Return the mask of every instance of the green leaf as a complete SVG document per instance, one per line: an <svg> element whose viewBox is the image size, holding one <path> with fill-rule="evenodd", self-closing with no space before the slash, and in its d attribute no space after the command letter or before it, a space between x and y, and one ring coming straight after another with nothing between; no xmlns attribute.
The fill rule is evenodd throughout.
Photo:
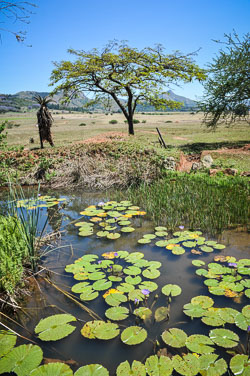
<svg viewBox="0 0 250 376"><path fill-rule="evenodd" d="M187 335L183 330L176 328L172 328L168 330L165 330L162 334L162 338L165 343L170 346L173 347L179 348L184 347L187 339Z"/></svg>
<svg viewBox="0 0 250 376"><path fill-rule="evenodd" d="M117 367L116 374L118 376L146 376L146 372L145 367L141 362L134 360L131 367L128 361L123 362Z"/></svg>
<svg viewBox="0 0 250 376"><path fill-rule="evenodd" d="M150 319L152 315L152 311L149 308L145 307L140 307L136 309L133 312L133 314L137 316L143 320L145 321L146 320Z"/></svg>
<svg viewBox="0 0 250 376"><path fill-rule="evenodd" d="M107 236L107 238L111 240L115 240L119 238L120 238L121 235L118 233L109 233Z"/></svg>
<svg viewBox="0 0 250 376"><path fill-rule="evenodd" d="M150 239L142 238L138 240L138 243L141 244L147 244L151 243L151 240Z"/></svg>
<svg viewBox="0 0 250 376"><path fill-rule="evenodd" d="M200 249L204 252L208 253L213 252L213 248L208 246L203 245L203 246L200 247Z"/></svg>
<svg viewBox="0 0 250 376"><path fill-rule="evenodd" d="M121 338L122 342L128 345L136 345L140 343L144 342L147 337L147 332L145 329L138 326L131 326L127 328L121 333Z"/></svg>
<svg viewBox="0 0 250 376"><path fill-rule="evenodd" d="M57 362L53 363L51 363L40 366L32 371L29 375L30 376L73 376L73 372L68 365L63 363Z"/></svg>
<svg viewBox="0 0 250 376"><path fill-rule="evenodd" d="M153 355L146 359L145 365L147 373L150 376L168 376L172 375L173 368L172 364L171 359L165 356L160 356L159 359L157 355Z"/></svg>
<svg viewBox="0 0 250 376"><path fill-rule="evenodd" d="M141 252L133 252L129 254L125 259L127 262L132 263L136 262L144 257L144 254Z"/></svg>
<svg viewBox="0 0 250 376"><path fill-rule="evenodd" d="M108 237L106 236L110 233L107 231L100 231L95 234L99 237Z"/></svg>
<svg viewBox="0 0 250 376"><path fill-rule="evenodd" d="M155 312L155 318L156 322L160 322L169 318L169 308L167 307L161 306L163 307L158 307Z"/></svg>
<svg viewBox="0 0 250 376"><path fill-rule="evenodd" d="M88 301L96 299L99 295L100 294L96 291L95 291L91 288L90 290L86 290L80 295L80 299L83 301Z"/></svg>
<svg viewBox="0 0 250 376"><path fill-rule="evenodd" d="M204 284L209 287L218 287L218 282L219 284L218 280L214 279L206 279L205 281L204 279Z"/></svg>
<svg viewBox="0 0 250 376"><path fill-rule="evenodd" d="M125 293L133 291L135 288L135 286L131 284L127 283L124 283L120 284L118 287L117 285L117 290Z"/></svg>
<svg viewBox="0 0 250 376"><path fill-rule="evenodd" d="M209 336L214 343L219 346L226 348L232 348L236 346L237 346L239 339L238 335L231 331L232 330L222 329L214 329L209 332Z"/></svg>
<svg viewBox="0 0 250 376"><path fill-rule="evenodd" d="M136 230L132 227L122 227L120 230L121 232L128 233L135 231Z"/></svg>
<svg viewBox="0 0 250 376"><path fill-rule="evenodd" d="M199 361L195 356L191 354L188 354L183 356L183 358L182 359L179 355L175 355L172 359L172 363L175 370L182 375L187 376L194 376L198 373L200 369L199 365Z"/></svg>
<svg viewBox="0 0 250 376"><path fill-rule="evenodd" d="M190 351L201 354L207 354L212 353L216 350L214 348L210 346L214 344L212 340L207 336L203 335L196 334L188 337L186 341L186 346Z"/></svg>
<svg viewBox="0 0 250 376"><path fill-rule="evenodd" d="M182 290L180 287L180 286L173 284L168 284L164 286L163 286L161 291L162 291L163 294L167 296L177 296L181 294Z"/></svg>
<svg viewBox="0 0 250 376"><path fill-rule="evenodd" d="M107 340L112 339L119 335L120 331L120 330L117 324L113 323L107 323L103 321L99 320L93 320L95 321L90 321L85 324L81 330L81 334L85 337L91 339L98 339Z"/></svg>
<svg viewBox="0 0 250 376"><path fill-rule="evenodd" d="M73 321L77 321L75 317L69 314L56 314L58 315L53 315L43 319L41 319L35 328L35 332L41 340L46 341L55 341L66 337L73 332L76 328L68 323Z"/></svg>
<svg viewBox="0 0 250 376"><path fill-rule="evenodd" d="M185 249L183 247L179 246L174 246L172 249L172 254L177 255L181 255L185 253Z"/></svg>
<svg viewBox="0 0 250 376"><path fill-rule="evenodd" d="M160 240L158 241L154 244L158 247L165 247L169 244L168 241L169 240Z"/></svg>
<svg viewBox="0 0 250 376"><path fill-rule="evenodd" d="M156 289L157 291L158 286L155 282L149 281L143 281L139 286L139 287L142 291L142 289L147 289L151 292L155 291Z"/></svg>
<svg viewBox="0 0 250 376"><path fill-rule="evenodd" d="M201 307L200 305L188 303L189 304L185 304L183 308L184 308L183 312L188 316L193 317L191 318L198 317L202 317L206 311L206 310Z"/></svg>
<svg viewBox="0 0 250 376"><path fill-rule="evenodd" d="M118 282L122 281L122 278L120 277L111 275L111 276L108 277L109 280L113 282Z"/></svg>
<svg viewBox="0 0 250 376"><path fill-rule="evenodd" d="M157 237L165 237L169 234L165 231L156 231L155 234Z"/></svg>
<svg viewBox="0 0 250 376"><path fill-rule="evenodd" d="M247 305L242 308L242 313L246 318L250 319L250 305Z"/></svg>
<svg viewBox="0 0 250 376"><path fill-rule="evenodd" d="M200 295L200 296L193 297L191 300L191 304L198 305L205 309L212 307L214 303L213 299L207 296Z"/></svg>
<svg viewBox="0 0 250 376"><path fill-rule="evenodd" d="M107 318L115 321L119 321L123 320L127 318L129 314L129 312L128 308L119 306L115 306L117 307L112 307L106 310L105 315Z"/></svg>
<svg viewBox="0 0 250 376"><path fill-rule="evenodd" d="M221 308L218 312L219 315L225 322L233 324L234 322L235 324L235 318L236 316L239 312L237 310L227 307L225 308Z"/></svg>
<svg viewBox="0 0 250 376"><path fill-rule="evenodd" d="M105 301L108 305L113 306L118 306L122 303L126 302L127 301L127 297L125 295L118 293L114 293L109 295L105 298Z"/></svg>
<svg viewBox="0 0 250 376"><path fill-rule="evenodd" d="M81 282L79 283L78 283L72 286L71 291L75 293L80 293L84 292L84 291L87 286L89 287L89 282Z"/></svg>
<svg viewBox="0 0 250 376"><path fill-rule="evenodd" d="M104 273L100 271L98 272L94 272L89 274L88 279L92 281L95 281L104 279L106 277L105 273Z"/></svg>
<svg viewBox="0 0 250 376"><path fill-rule="evenodd" d="M117 254L118 252L118 257L122 258L122 259L126 258L129 254L129 252L125 251L118 251Z"/></svg>
<svg viewBox="0 0 250 376"><path fill-rule="evenodd" d="M146 269L142 272L142 275L146 278L151 279L155 279L159 277L160 275L160 271L157 269L151 268L153 269L150 268Z"/></svg>
<svg viewBox="0 0 250 376"><path fill-rule="evenodd" d="M144 237L143 238L151 240L156 238L156 235L154 234L146 234L142 236Z"/></svg>
<svg viewBox="0 0 250 376"><path fill-rule="evenodd" d="M15 346L17 338L16 334L15 336L11 331L0 331L0 357L4 356L5 355Z"/></svg>
<svg viewBox="0 0 250 376"><path fill-rule="evenodd" d="M224 289L220 287L214 286L216 287L209 287L209 292L214 295L224 295L225 293L225 289Z"/></svg>
<svg viewBox="0 0 250 376"><path fill-rule="evenodd" d="M107 290L112 286L112 282L105 279L100 279L102 280L99 280L95 282L94 282L92 286L94 290L99 291Z"/></svg>
<svg viewBox="0 0 250 376"><path fill-rule="evenodd" d="M200 367L201 370L208 370L213 363L215 363L215 362L219 355L215 354L204 354L199 357ZM204 375L207 376L205 372L204 371ZM201 374L203 374L202 372Z"/></svg>
<svg viewBox="0 0 250 376"><path fill-rule="evenodd" d="M224 359L220 359L216 361L212 363L212 361L209 365L206 371L201 373L203 376L203 374L207 376L207 375L212 376L220 376L224 375L228 368L227 365L226 361Z"/></svg>
<svg viewBox="0 0 250 376"><path fill-rule="evenodd" d="M141 283L142 280L140 276L133 277L129 276L128 275L125 279L125 282L129 284L136 285L140 283Z"/></svg>
<svg viewBox="0 0 250 376"><path fill-rule="evenodd" d="M197 267L199 267L205 265L205 262L201 260L194 260L192 261L192 265L193 265Z"/></svg>
<svg viewBox="0 0 250 376"><path fill-rule="evenodd" d="M36 345L28 344L30 345L22 345L14 348L9 352L2 358L0 360L0 374L7 372L13 372L19 376L26 376L41 363L43 357L43 353L40 347Z"/></svg>
<svg viewBox="0 0 250 376"><path fill-rule="evenodd" d="M136 300L134 299L140 300L138 301L143 301L145 297L145 295L140 291L142 290L136 289L134 290L130 292L129 291L128 298L129 300L134 301Z"/></svg>
<svg viewBox="0 0 250 376"><path fill-rule="evenodd" d="M220 310L216 311L212 310L213 311L205 311L204 315L201 320L201 321L207 325L212 326L221 326L225 324L225 322L220 316Z"/></svg>
<svg viewBox="0 0 250 376"><path fill-rule="evenodd" d="M74 376L109 376L109 373L107 369L101 365L99 364L92 364L84 366L83 366L78 369L74 374Z"/></svg>
<svg viewBox="0 0 250 376"><path fill-rule="evenodd" d="M246 355L240 354L236 354L230 361L230 368L234 375L238 375L247 376L249 375L250 365L250 361L248 356Z"/></svg>
<svg viewBox="0 0 250 376"><path fill-rule="evenodd" d="M157 226L156 228L155 226L155 231L165 231L168 229L166 227L162 226Z"/></svg>
<svg viewBox="0 0 250 376"><path fill-rule="evenodd" d="M148 268L152 269L156 269L161 267L162 263L158 261L149 261L148 264Z"/></svg>
<svg viewBox="0 0 250 376"><path fill-rule="evenodd" d="M127 220L123 220L125 221L120 221L117 223L121 226L126 226L131 224L131 221Z"/></svg>
<svg viewBox="0 0 250 376"><path fill-rule="evenodd" d="M246 318L242 313L238 313L235 317L235 325L241 329L243 330L247 330L247 329L250 324L250 319Z"/></svg>
<svg viewBox="0 0 250 376"><path fill-rule="evenodd" d="M196 242L194 241L185 241L187 242L183 242L182 245L185 247L190 248L194 248L196 246Z"/></svg>
<svg viewBox="0 0 250 376"><path fill-rule="evenodd" d="M122 271L126 274L131 275L137 275L141 274L141 269L137 267L133 266L130 266L126 268Z"/></svg>

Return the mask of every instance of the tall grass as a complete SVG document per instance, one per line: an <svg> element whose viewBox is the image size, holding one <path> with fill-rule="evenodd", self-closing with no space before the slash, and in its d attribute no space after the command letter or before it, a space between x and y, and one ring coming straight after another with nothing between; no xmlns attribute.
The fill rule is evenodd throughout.
<svg viewBox="0 0 250 376"><path fill-rule="evenodd" d="M220 232L226 228L241 225L245 226L249 224L249 180L243 177L211 177L205 174L190 174L170 173L164 178L149 185L143 184L138 187L132 188L125 192L125 197L144 208L155 223L165 225L170 229L174 229L180 225L184 225L192 229L199 229L214 234Z"/></svg>
<svg viewBox="0 0 250 376"><path fill-rule="evenodd" d="M47 225L48 217L46 220L42 228L39 230L39 223L41 211L40 212L40 207L36 206L31 210L27 210L27 208L17 206L17 202L21 199L21 200L25 199L24 193L21 187L17 189L10 184L10 197L9 201L8 214L15 218L19 218L17 224L23 240L25 243L27 250L27 259L30 264L32 270L36 271L39 258L38 252L40 239L43 235ZM38 199L39 197L39 186L38 190L34 196ZM29 201L26 206L29 207Z"/></svg>

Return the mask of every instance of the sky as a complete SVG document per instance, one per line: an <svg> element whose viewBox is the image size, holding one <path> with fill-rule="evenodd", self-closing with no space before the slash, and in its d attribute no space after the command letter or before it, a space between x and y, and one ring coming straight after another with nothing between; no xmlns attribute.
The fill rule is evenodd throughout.
<svg viewBox="0 0 250 376"><path fill-rule="evenodd" d="M237 32L240 37L249 32L250 6L250 0L102 0L29 0L37 5L33 10L34 14L30 15L30 24L25 24L4 16L0 10L0 29L1 38L0 45L0 93L11 94L21 91L51 91L50 76L54 66L52 62L73 59L67 52L68 48L87 51L96 48L100 49L113 39L122 40L127 40L130 46L140 49L160 43L166 48L166 53L171 53L178 50L185 54L199 50L194 61L203 69L212 60L223 46L212 40L223 40L224 34L232 33L233 29ZM198 81L177 87L172 86L165 89L171 89L177 94L193 99L200 99L203 93L203 87ZM6 29L13 31L26 30L27 36L25 43L18 43L12 34L5 31Z"/></svg>

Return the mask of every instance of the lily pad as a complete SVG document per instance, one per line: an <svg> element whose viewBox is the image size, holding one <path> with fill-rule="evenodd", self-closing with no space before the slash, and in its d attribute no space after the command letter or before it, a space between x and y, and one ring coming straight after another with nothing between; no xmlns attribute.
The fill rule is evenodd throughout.
<svg viewBox="0 0 250 376"><path fill-rule="evenodd" d="M173 284L168 284L164 286L163 286L161 291L162 291L163 294L167 296L177 296L181 294L182 290L180 287L180 286Z"/></svg>
<svg viewBox="0 0 250 376"><path fill-rule="evenodd" d="M201 374L215 376L221 376L225 374L228 368L226 361L223 359L219 359L219 360L212 362L208 365L205 372L203 371L202 370ZM209 354L205 354L207 355L203 355L204 357L209 355ZM201 364L201 357L200 359L199 358Z"/></svg>
<svg viewBox="0 0 250 376"><path fill-rule="evenodd" d="M151 240L146 238L142 238L137 241L139 244L147 244L151 243Z"/></svg>
<svg viewBox="0 0 250 376"><path fill-rule="evenodd" d="M92 288L97 291L101 291L109 289L112 285L112 282L105 279L100 279L102 280L99 280L93 283Z"/></svg>
<svg viewBox="0 0 250 376"><path fill-rule="evenodd" d="M198 317L202 317L206 311L206 310L199 305L198 304L194 304L188 303L189 304L185 304L183 308L184 308L183 312L188 316L192 317L190 318Z"/></svg>
<svg viewBox="0 0 250 376"><path fill-rule="evenodd" d="M207 296L200 295L200 296L193 297L191 300L191 304L198 305L205 309L212 307L214 303L213 299Z"/></svg>
<svg viewBox="0 0 250 376"><path fill-rule="evenodd" d="M116 276L112 275L108 277L109 280L113 282L118 282L122 281L122 278L118 276Z"/></svg>
<svg viewBox="0 0 250 376"><path fill-rule="evenodd" d="M250 325L250 319L245 317L242 313L238 313L235 317L235 325L238 327L243 330L247 330L249 325Z"/></svg>
<svg viewBox="0 0 250 376"><path fill-rule="evenodd" d="M193 265L197 267L199 267L205 265L205 262L201 260L194 260L192 261L192 265Z"/></svg>
<svg viewBox="0 0 250 376"><path fill-rule="evenodd" d="M154 244L158 247L166 247L168 244L168 240L160 240L158 241Z"/></svg>
<svg viewBox="0 0 250 376"><path fill-rule="evenodd" d="M115 306L117 307L112 307L106 310L105 315L108 319L110 319L114 321L119 321L123 320L127 318L129 314L129 312L128 308L119 306Z"/></svg>
<svg viewBox="0 0 250 376"><path fill-rule="evenodd" d="M136 289L128 293L128 299L132 301L138 300L139 301L143 301L145 297L145 295L140 291L142 290Z"/></svg>
<svg viewBox="0 0 250 376"><path fill-rule="evenodd" d="M172 249L172 254L177 255L181 255L185 253L185 249L183 247L179 246L174 246Z"/></svg>
<svg viewBox="0 0 250 376"><path fill-rule="evenodd" d="M213 248L205 245L201 246L200 249L204 252L209 253L213 252Z"/></svg>
<svg viewBox="0 0 250 376"><path fill-rule="evenodd" d="M106 236L110 233L107 231L100 231L95 234L99 237L108 237Z"/></svg>
<svg viewBox="0 0 250 376"><path fill-rule="evenodd" d="M183 356L183 358L178 355L175 355L172 359L172 363L175 370L180 374L186 376L194 376L199 372L200 368L199 364L199 360L195 355L191 354L188 354Z"/></svg>
<svg viewBox="0 0 250 376"><path fill-rule="evenodd" d="M11 332L9 331L1 331L0 334L0 357L4 356L5 355L15 346L17 338L18 337Z"/></svg>
<svg viewBox="0 0 250 376"><path fill-rule="evenodd" d="M157 237L166 237L168 234L168 232L164 231L156 231L155 234Z"/></svg>
<svg viewBox="0 0 250 376"><path fill-rule="evenodd" d="M159 277L160 275L160 271L158 269L152 268L147 268L149 269L145 269L142 273L142 275L146 278L151 279L155 279Z"/></svg>
<svg viewBox="0 0 250 376"><path fill-rule="evenodd" d="M86 323L81 330L81 334L85 337L91 339L97 339L108 340L116 337L120 332L118 325L114 323L107 323L103 321L99 320L95 320Z"/></svg>
<svg viewBox="0 0 250 376"><path fill-rule="evenodd" d="M213 353L215 350L216 349L210 345L214 345L213 341L207 336L203 335L196 334L188 337L186 341L186 346L190 351L201 354L206 354Z"/></svg>
<svg viewBox="0 0 250 376"><path fill-rule="evenodd" d="M158 286L155 282L149 281L143 281L139 286L140 289L147 289L151 292L155 291L156 289L157 291Z"/></svg>
<svg viewBox="0 0 250 376"><path fill-rule="evenodd" d="M125 280L126 283L134 285L140 284L142 280L140 276L137 276L133 277L129 275L129 276L126 277Z"/></svg>
<svg viewBox="0 0 250 376"><path fill-rule="evenodd" d="M118 239L118 237L119 239L121 235L118 233L110 233L107 235L107 239L114 240Z"/></svg>
<svg viewBox="0 0 250 376"><path fill-rule="evenodd" d="M123 220L125 221L120 221L117 223L121 226L126 226L131 224L131 221L127 220Z"/></svg>
<svg viewBox="0 0 250 376"><path fill-rule="evenodd" d="M162 306L163 307L158 307L155 312L155 318L156 322L160 322L165 320L168 319L170 310L169 309L168 307Z"/></svg>
<svg viewBox="0 0 250 376"><path fill-rule="evenodd" d="M165 330L162 334L162 338L164 342L168 345L172 347L179 348L184 347L187 339L187 335L183 330L176 328L172 328L168 330Z"/></svg>
<svg viewBox="0 0 250 376"><path fill-rule="evenodd" d="M84 301L88 301L96 299L99 295L99 292L97 291L95 291L91 288L90 290L86 290L81 293L80 298L80 299Z"/></svg>
<svg viewBox="0 0 250 376"><path fill-rule="evenodd" d="M130 365L128 361L123 362L117 367L116 374L118 376L129 376L127 375L134 376L146 376L146 372L145 367L141 362L134 360L131 366Z"/></svg>
<svg viewBox="0 0 250 376"><path fill-rule="evenodd" d="M147 337L147 332L144 328L137 326L131 326L127 328L121 333L121 338L122 342L128 345L136 345L140 343L144 342Z"/></svg>
<svg viewBox="0 0 250 376"><path fill-rule="evenodd" d="M109 295L105 298L105 301L108 305L113 306L118 306L122 303L126 302L127 301L127 297L124 295L120 293L113 293Z"/></svg>
<svg viewBox="0 0 250 376"><path fill-rule="evenodd" d="M0 374L4 374L6 372L13 372L19 376L25 376L29 375L32 370L39 366L41 362L43 357L43 353L40 347L36 345L28 344L30 345L23 345L15 347L2 358L0 360Z"/></svg>
<svg viewBox="0 0 250 376"><path fill-rule="evenodd" d="M133 252L131 253L125 258L127 262L132 263L133 263L143 258L144 256L145 255L141 252Z"/></svg>
<svg viewBox="0 0 250 376"><path fill-rule="evenodd" d="M151 240L156 238L156 235L154 234L146 234L142 236L144 237L143 238Z"/></svg>
<svg viewBox="0 0 250 376"><path fill-rule="evenodd" d="M238 375L247 376L249 375L250 365L250 360L248 356L246 355L240 354L236 354L230 361L230 368L234 375Z"/></svg>
<svg viewBox="0 0 250 376"><path fill-rule="evenodd" d="M160 356L159 359L157 355L152 355L146 359L145 365L147 373L150 376L168 376L172 375L173 368L172 364L171 359L165 356Z"/></svg>
<svg viewBox="0 0 250 376"><path fill-rule="evenodd" d="M88 285L89 287L89 282L82 282L78 283L72 286L71 291L75 293L82 293L85 289Z"/></svg>
<svg viewBox="0 0 250 376"><path fill-rule="evenodd" d="M32 371L29 375L30 376L73 376L73 372L70 367L66 364L58 362L54 362L56 363L51 363L40 366Z"/></svg>
<svg viewBox="0 0 250 376"><path fill-rule="evenodd" d="M165 231L168 229L166 227L162 226L157 226L156 228L155 226L155 231Z"/></svg>
<svg viewBox="0 0 250 376"><path fill-rule="evenodd" d="M219 314L220 310L216 311L212 310L213 311L205 311L204 315L201 320L204 324L211 326L221 326L225 324L225 321L221 318Z"/></svg>
<svg viewBox="0 0 250 376"><path fill-rule="evenodd" d="M123 270L125 274L130 275L136 275L134 276L141 274L141 269L137 267L133 266L130 266L128 267Z"/></svg>
<svg viewBox="0 0 250 376"><path fill-rule="evenodd" d="M133 314L137 316L143 320L151 319L149 318L152 316L152 312L149 308L145 307L140 307L136 309L133 312Z"/></svg>
<svg viewBox="0 0 250 376"><path fill-rule="evenodd" d="M121 285L117 286L118 291L120 291L124 293L127 293L133 291L135 288L135 286L131 284L127 283L122 283Z"/></svg>
<svg viewBox="0 0 250 376"><path fill-rule="evenodd" d="M90 273L88 276L88 279L92 281L95 281L104 279L106 275L104 274L106 273L100 272L92 272L94 273Z"/></svg>
<svg viewBox="0 0 250 376"><path fill-rule="evenodd" d="M75 317L69 314L56 314L40 320L34 330L35 332L41 340L46 341L55 341L66 337L73 332L76 328L68 323L73 321L77 321Z"/></svg>
<svg viewBox="0 0 250 376"><path fill-rule="evenodd" d="M227 329L214 329L209 332L209 336L214 343L219 346L226 348L232 348L236 346L237 346L239 339L238 335L232 331Z"/></svg>
<svg viewBox="0 0 250 376"><path fill-rule="evenodd" d="M126 233L130 233L136 230L132 227L123 227L119 230L122 232Z"/></svg>

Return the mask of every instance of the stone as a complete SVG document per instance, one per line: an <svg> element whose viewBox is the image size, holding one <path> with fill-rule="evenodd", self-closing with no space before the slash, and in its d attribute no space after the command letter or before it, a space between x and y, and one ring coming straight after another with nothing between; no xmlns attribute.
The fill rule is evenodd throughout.
<svg viewBox="0 0 250 376"><path fill-rule="evenodd" d="M210 154L205 155L202 159L201 162L203 166L203 167L207 168L211 168L211 167L213 163L213 159Z"/></svg>
<svg viewBox="0 0 250 376"><path fill-rule="evenodd" d="M218 169L210 169L209 172L209 173L210 176L214 176L220 171L222 170Z"/></svg>
<svg viewBox="0 0 250 376"><path fill-rule="evenodd" d="M238 170L233 168L227 168L223 170L224 174L229 175L235 176L238 172Z"/></svg>
<svg viewBox="0 0 250 376"><path fill-rule="evenodd" d="M164 159L163 163L163 167L167 170L174 170L176 169L176 165L175 158L173 157L168 157Z"/></svg>
<svg viewBox="0 0 250 376"><path fill-rule="evenodd" d="M192 165L191 170L197 171L195 170L200 170L203 166L201 162L194 162Z"/></svg>

